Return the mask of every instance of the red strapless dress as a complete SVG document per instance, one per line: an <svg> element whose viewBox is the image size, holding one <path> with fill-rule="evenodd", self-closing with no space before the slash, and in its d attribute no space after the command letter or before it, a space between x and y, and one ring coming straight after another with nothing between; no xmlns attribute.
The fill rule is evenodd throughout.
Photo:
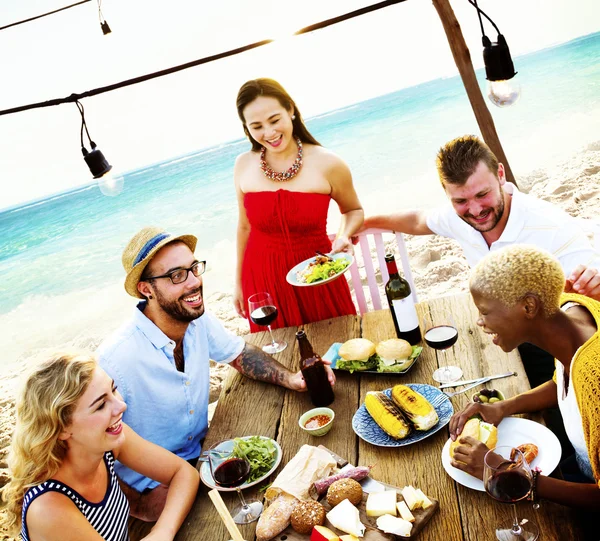
<svg viewBox="0 0 600 541"><path fill-rule="evenodd" d="M251 229L245 252L242 269L242 286L245 302L251 294L265 291L270 293L279 311L277 319L272 323L272 328L293 326L344 315L356 314L347 281L342 277L327 284L311 287L295 287L288 284L285 277L289 270L302 261L314 256L317 250L327 254L332 247L326 232L327 214L331 196L324 194L295 192L279 190L275 192L257 192L244 194L244 204ZM257 326L250 321L251 332L264 331L264 327Z"/></svg>

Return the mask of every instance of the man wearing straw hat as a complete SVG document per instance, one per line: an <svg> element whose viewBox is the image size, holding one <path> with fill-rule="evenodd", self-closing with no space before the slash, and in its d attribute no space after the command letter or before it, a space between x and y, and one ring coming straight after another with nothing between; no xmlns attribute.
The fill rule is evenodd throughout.
<svg viewBox="0 0 600 541"><path fill-rule="evenodd" d="M100 364L114 380L128 406L123 420L143 437L194 463L198 458L208 426L209 359L229 365L250 378L275 384L302 392L307 388L300 372L293 373L261 350L226 330L213 314L205 312L202 277L206 263L194 257L197 239L194 235L175 236L159 228L146 226L133 237L123 252L122 261L126 273L125 288L130 295L141 299L133 312L133 318L102 343L98 351ZM131 514L144 520L155 521L164 505L167 491L163 486L117 463L116 469L131 505ZM332 384L335 377L329 369Z"/></svg>

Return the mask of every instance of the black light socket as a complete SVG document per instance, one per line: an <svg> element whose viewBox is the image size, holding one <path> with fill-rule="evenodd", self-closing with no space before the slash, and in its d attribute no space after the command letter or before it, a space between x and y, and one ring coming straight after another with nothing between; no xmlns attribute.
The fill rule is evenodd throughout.
<svg viewBox="0 0 600 541"><path fill-rule="evenodd" d="M111 30L107 22L106 21L102 21L104 22L101 22L101 28L104 35L110 34L111 32Z"/></svg>
<svg viewBox="0 0 600 541"><path fill-rule="evenodd" d="M97 179L102 177L112 169L112 165L110 165L100 150L96 149L95 145L92 145L92 150L88 152L86 148L82 148L84 159L88 166L94 178Z"/></svg>
<svg viewBox="0 0 600 541"><path fill-rule="evenodd" d="M508 80L514 77L516 74L510 53L509 48L503 35L499 34L497 42L492 43L487 36L483 36L482 40L484 48L483 54L487 80L492 81Z"/></svg>

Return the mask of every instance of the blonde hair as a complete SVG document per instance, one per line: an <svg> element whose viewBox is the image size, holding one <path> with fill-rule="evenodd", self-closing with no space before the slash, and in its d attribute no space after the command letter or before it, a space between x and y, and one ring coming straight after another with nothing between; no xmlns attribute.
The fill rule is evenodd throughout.
<svg viewBox="0 0 600 541"><path fill-rule="evenodd" d="M2 498L6 504L8 529L17 534L21 526L21 514L24 495L28 489L45 481L55 475L66 455L67 447L66 443L59 439L59 435L70 425L76 404L87 388L97 366L95 359L88 353L65 353L55 355L40 366L28 377L17 403L17 422L12 441L9 457L9 466L12 479L3 489Z"/></svg>
<svg viewBox="0 0 600 541"><path fill-rule="evenodd" d="M565 284L565 276L558 260L549 253L535 246L521 245L513 245L491 253L478 263L472 271L470 281L470 288L476 290L487 297L500 301L507 307L512 307L528 294L534 294L540 299L545 316L550 316L559 310L559 299Z"/></svg>

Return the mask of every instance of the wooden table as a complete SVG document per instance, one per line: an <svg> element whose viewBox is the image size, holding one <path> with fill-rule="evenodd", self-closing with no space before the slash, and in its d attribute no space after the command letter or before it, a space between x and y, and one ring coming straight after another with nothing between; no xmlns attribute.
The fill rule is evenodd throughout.
<svg viewBox="0 0 600 541"><path fill-rule="evenodd" d="M447 426L430 437L415 444L398 448L380 448L365 442L354 434L351 425L352 416L363 401L367 391L385 389L397 383L434 383L431 378L433 371L446 363L444 356L425 346L420 359L405 376L360 375L337 372L336 398L332 406L336 414L334 427L326 436L318 438L308 435L297 426L300 415L312 407L308 396L246 379L233 370L225 382L205 443L205 448L217 441L238 436L260 434L277 440L283 451L282 466L292 458L303 444L324 445L355 465L376 465L372 475L375 479L400 487L410 484L421 488L427 494L439 500L439 510L418 536L419 541L481 541L495 539L494 526L511 518L511 507L495 502L486 493L468 489L454 482L443 469L440 456L449 434ZM511 396L530 389L518 352L505 354L476 326L477 312L468 294L462 294L419 303L417 307L421 321L435 321L442 311L452 311L459 333L459 339L447 359L462 368L466 379L515 370L519 376L494 381L494 387ZM315 351L324 354L332 343L362 336L375 342L396 336L389 310L380 310L360 316L347 316L306 325L304 329ZM201 484L195 504L176 538L180 541L224 541L230 538L207 495L208 489ZM574 513L569 508L543 501L539 510L534 511L529 503L519 504L519 513L536 521L540 529L540 540L582 540ZM299 355L295 340L296 327L276 330L276 337L285 339L290 345L276 357L281 363L294 370L299 369ZM131 539L139 539L149 531L149 525L132 520ZM261 347L270 340L266 332L247 336L247 341ZM451 398L456 411L462 409L470 398L468 393ZM239 527L246 540L254 540L255 523ZM221 493L230 509L238 503L236 493ZM263 496L256 487L243 492L249 498Z"/></svg>

